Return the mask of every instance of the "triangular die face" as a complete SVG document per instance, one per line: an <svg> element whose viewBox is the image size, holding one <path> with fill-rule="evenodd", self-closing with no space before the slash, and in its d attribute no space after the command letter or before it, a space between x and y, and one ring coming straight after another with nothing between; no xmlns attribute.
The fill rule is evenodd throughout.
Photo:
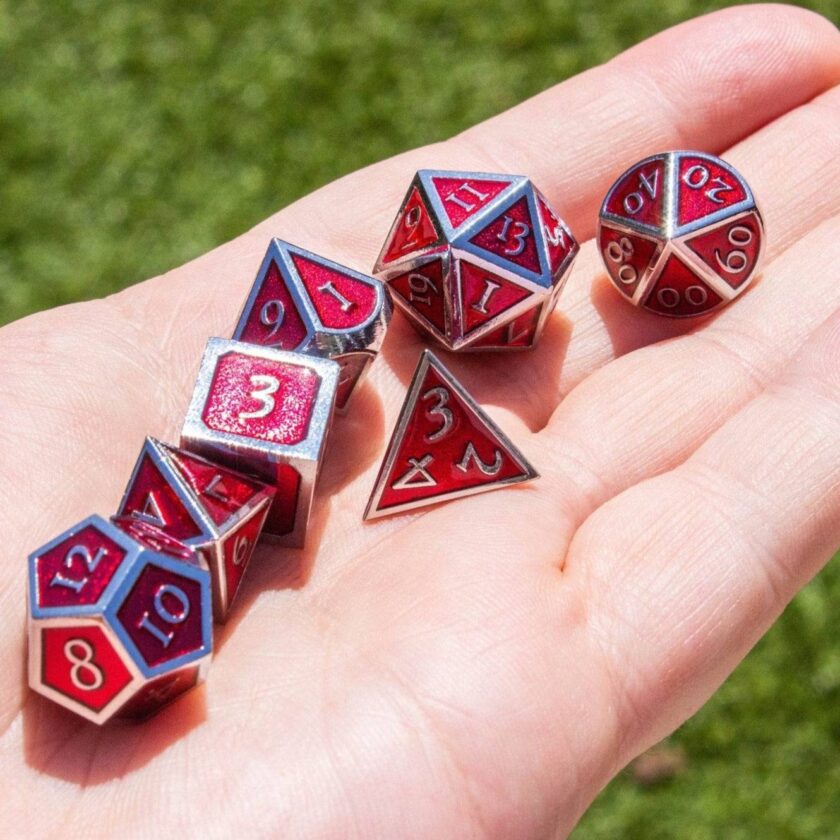
<svg viewBox="0 0 840 840"><path fill-rule="evenodd" d="M549 259L551 275L556 277L558 273L579 250L578 244L570 231L541 196L537 194L537 204L544 238Z"/></svg>
<svg viewBox="0 0 840 840"><path fill-rule="evenodd" d="M127 515L160 529L173 538L180 540L192 539L201 536L203 532L200 525L193 516L186 503L160 469L155 463L148 450L144 450L120 508L119 515Z"/></svg>
<svg viewBox="0 0 840 840"><path fill-rule="evenodd" d="M459 276L458 286L460 319L465 338L491 320L498 318L530 296L531 292L500 276L462 259L458 262Z"/></svg>
<svg viewBox="0 0 840 840"><path fill-rule="evenodd" d="M407 198L392 228L389 238L384 247L379 263L386 264L406 258L441 241L441 236L435 224L432 214L426 204L416 183L411 188Z"/></svg>
<svg viewBox="0 0 840 840"><path fill-rule="evenodd" d="M367 519L531 479L537 474L519 452L432 354L426 351L421 359L388 449L366 512Z"/></svg>
<svg viewBox="0 0 840 840"><path fill-rule="evenodd" d="M707 283L676 256L672 255L668 257L645 300L644 308L661 315L667 315L673 317L692 317L705 313L721 303L722 299Z"/></svg>
<svg viewBox="0 0 840 840"><path fill-rule="evenodd" d="M757 213L752 212L710 230L704 229L694 236L685 240L683 244L693 252L718 276L736 291L749 279L756 266L761 250L762 231Z"/></svg>
<svg viewBox="0 0 840 840"><path fill-rule="evenodd" d="M687 154L680 157L678 169L678 216L677 223L680 228L708 217L719 214L746 201L750 195L742 179L719 161L706 155Z"/></svg>
<svg viewBox="0 0 840 840"><path fill-rule="evenodd" d="M633 224L645 226L653 231L663 229L665 222L665 206L668 189L667 176L668 178L667 155L661 155L644 160L626 172L613 187L605 200L603 211L613 216Z"/></svg>
<svg viewBox="0 0 840 840"><path fill-rule="evenodd" d="M421 320L441 336L446 335L446 316L444 264L444 258L440 258L398 275L388 280L388 285L397 296L399 302L409 309Z"/></svg>
<svg viewBox="0 0 840 840"><path fill-rule="evenodd" d="M602 223L599 234L599 244L604 264L610 277L615 285L623 294L632 299L637 289L651 271L662 248L661 242L629 231L615 228Z"/></svg>
<svg viewBox="0 0 840 840"><path fill-rule="evenodd" d="M374 279L340 270L334 265L320 260L314 255L305 256L292 252L291 257L302 283L322 325L327 329L344 331L358 328L370 319L375 313L379 298Z"/></svg>
<svg viewBox="0 0 840 840"><path fill-rule="evenodd" d="M217 527L221 526L251 502L263 489L263 485L242 475L220 467L215 464L179 450L168 449L169 455L185 482L191 489L202 508Z"/></svg>
<svg viewBox="0 0 840 840"><path fill-rule="evenodd" d="M473 177L468 173L461 175L454 173L447 176L432 176L430 180L431 187L453 230L456 230L480 212L514 183L514 179L491 180L479 177Z"/></svg>
<svg viewBox="0 0 840 840"><path fill-rule="evenodd" d="M307 324L306 314L293 295L290 285L280 268L280 260L276 245L272 243L270 253L255 283L233 337L241 341L284 350L297 350L306 343L311 331Z"/></svg>
<svg viewBox="0 0 840 840"><path fill-rule="evenodd" d="M481 251L496 257L511 268L523 268L535 275L541 275L543 271L537 241L535 225L527 195L523 196L502 211L468 241Z"/></svg>

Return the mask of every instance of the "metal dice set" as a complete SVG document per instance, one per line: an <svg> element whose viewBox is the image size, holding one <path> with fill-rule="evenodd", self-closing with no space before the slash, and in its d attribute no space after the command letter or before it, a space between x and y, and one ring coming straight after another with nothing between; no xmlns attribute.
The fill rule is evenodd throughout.
<svg viewBox="0 0 840 840"><path fill-rule="evenodd" d="M567 226L527 177L508 175L421 170L410 185L370 277L278 239L271 241L231 339L209 339L177 447L148 437L112 519L91 515L29 556L29 683L34 690L98 724L117 716L146 717L203 680L212 655L212 623L226 621L257 543L263 537L292 550L303 545L333 416L352 409L351 397L381 346L390 318L392 300L418 330L450 351L520 350L534 347L556 303L580 247ZM601 208L597 240L609 277L627 300L653 313L679 317L706 314L742 293L754 275L763 249L763 222L747 183L727 163L700 152L672 152L648 158L624 173L609 191ZM423 351L362 517L372 519L534 479L535 469L434 354Z"/></svg>

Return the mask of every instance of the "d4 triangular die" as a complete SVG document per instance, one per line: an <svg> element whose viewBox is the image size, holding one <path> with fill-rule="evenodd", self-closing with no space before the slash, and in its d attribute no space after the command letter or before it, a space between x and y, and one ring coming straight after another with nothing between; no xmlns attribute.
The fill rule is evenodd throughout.
<svg viewBox="0 0 840 840"><path fill-rule="evenodd" d="M390 300L381 282L279 239L272 239L232 337L245 342L288 351L297 351L333 359L341 364L351 378L336 404L337 411L343 410L350 395L381 345L392 311Z"/></svg>
<svg viewBox="0 0 840 840"><path fill-rule="evenodd" d="M409 389L364 515L367 520L535 479L539 475L521 453L466 392L463 387L429 350L423 353Z"/></svg>

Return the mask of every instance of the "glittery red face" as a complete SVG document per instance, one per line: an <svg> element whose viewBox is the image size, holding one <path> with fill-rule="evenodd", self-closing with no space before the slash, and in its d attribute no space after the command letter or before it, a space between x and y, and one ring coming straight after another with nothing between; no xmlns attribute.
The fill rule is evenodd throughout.
<svg viewBox="0 0 840 840"><path fill-rule="evenodd" d="M669 153L638 164L623 175L609 193L601 212L599 246L606 269L615 286L636 305L658 314L679 317L703 315L733 299L748 285L761 255L763 234L761 220L745 181L715 156L694 153Z"/></svg>
<svg viewBox="0 0 840 840"><path fill-rule="evenodd" d="M126 554L125 550L92 523L36 558L37 580L37 603L40 608L77 607L93 605L99 600Z"/></svg>
<svg viewBox="0 0 840 840"><path fill-rule="evenodd" d="M306 366L275 361L230 351L219 357L202 415L205 425L213 430L286 446L295 446L306 439L320 384L320 377L314 369Z"/></svg>

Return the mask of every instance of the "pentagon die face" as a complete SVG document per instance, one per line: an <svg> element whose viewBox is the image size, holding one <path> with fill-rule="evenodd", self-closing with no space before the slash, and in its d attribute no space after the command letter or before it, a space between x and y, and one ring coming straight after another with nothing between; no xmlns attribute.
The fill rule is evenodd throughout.
<svg viewBox="0 0 840 840"><path fill-rule="evenodd" d="M425 351L416 370L365 512L365 520L530 480L538 476L534 469L432 353Z"/></svg>
<svg viewBox="0 0 840 840"><path fill-rule="evenodd" d="M420 170L414 178L376 264L374 273L387 284L394 300L416 327L452 350L526 349L535 345L554 306L579 248L568 228L526 177L519 176Z"/></svg>
<svg viewBox="0 0 840 840"><path fill-rule="evenodd" d="M225 620L250 560L275 494L273 487L151 438L146 439L117 513L119 523L148 547L173 554L172 546L155 534L155 528L172 541L196 551L212 573L214 617L218 621Z"/></svg>
<svg viewBox="0 0 840 840"><path fill-rule="evenodd" d="M181 447L233 469L255 475L277 490L264 527L266 533L291 546L303 545L315 485L331 420L339 379L339 365L331 360L228 340L213 338L207 345L181 437Z"/></svg>
<svg viewBox="0 0 840 840"><path fill-rule="evenodd" d="M204 678L212 651L210 574L193 560L153 552L100 516L91 516L33 553L29 559L29 684L35 691L92 721L101 724L115 715L145 715L153 712Z"/></svg>
<svg viewBox="0 0 840 840"><path fill-rule="evenodd" d="M379 281L279 239L272 239L233 335L234 339L278 349L308 353L334 359L341 365L341 380L335 408L343 412L352 393L380 348L392 311L388 295Z"/></svg>
<svg viewBox="0 0 840 840"><path fill-rule="evenodd" d="M744 291L756 273L765 246L762 218L746 180L729 165L715 156L698 152L677 151L660 154L643 160L626 171L609 190L600 212L598 232L599 250L612 283L633 304L660 315L683 318L704 315L725 305Z"/></svg>

